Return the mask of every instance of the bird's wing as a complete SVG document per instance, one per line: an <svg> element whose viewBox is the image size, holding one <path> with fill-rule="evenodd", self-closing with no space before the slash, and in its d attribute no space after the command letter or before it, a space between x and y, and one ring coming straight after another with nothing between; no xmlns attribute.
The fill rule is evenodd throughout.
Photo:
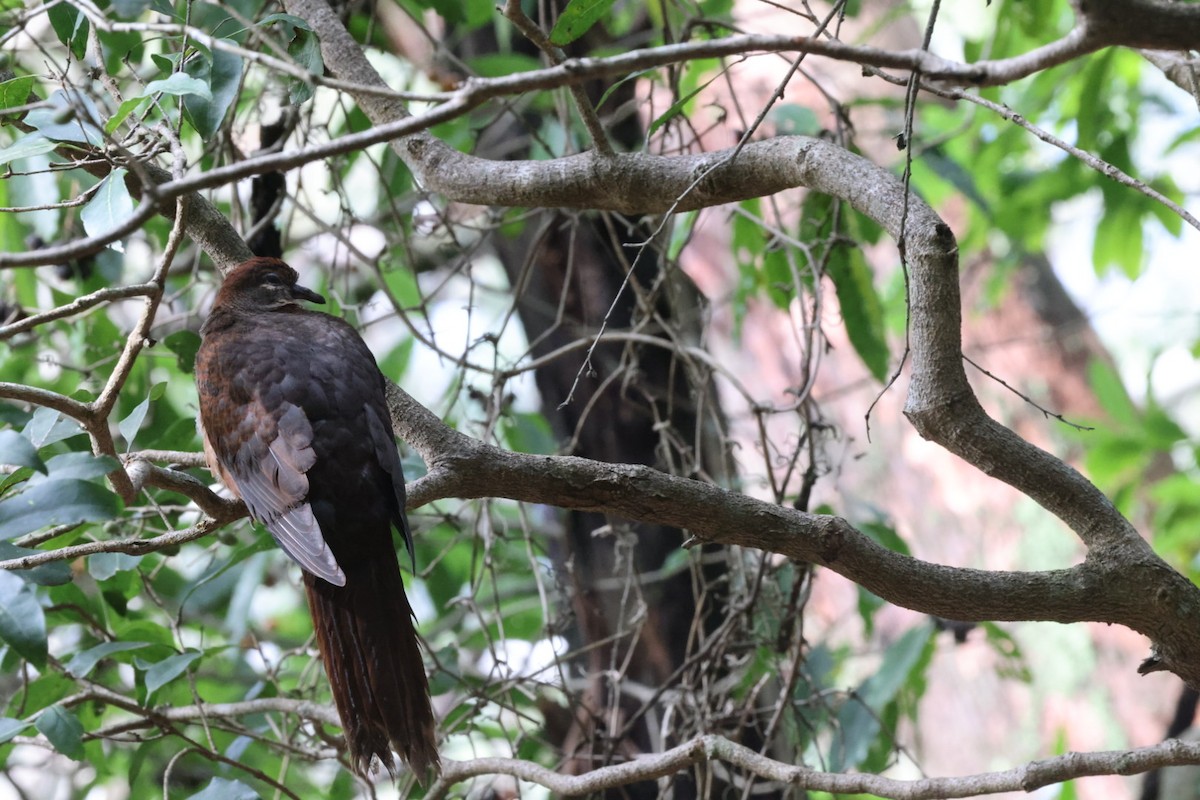
<svg viewBox="0 0 1200 800"><path fill-rule="evenodd" d="M264 524L282 549L304 569L334 585L345 586L346 578L324 538L308 502L309 483L306 473L317 460L312 447L313 429L303 409L286 402L277 409L277 417L258 403L251 403L242 407L242 418L225 439L213 447L220 463L222 477L245 502L252 517Z"/></svg>

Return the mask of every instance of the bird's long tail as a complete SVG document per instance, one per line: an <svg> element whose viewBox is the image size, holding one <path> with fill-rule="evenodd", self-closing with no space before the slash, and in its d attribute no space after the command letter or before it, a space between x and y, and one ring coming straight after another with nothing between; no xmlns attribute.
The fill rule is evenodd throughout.
<svg viewBox="0 0 1200 800"><path fill-rule="evenodd" d="M413 616L395 559L378 559L346 568L346 586L338 587L305 572L304 580L316 635L355 769L365 776L375 756L394 775L393 749L408 762L419 780L425 781L430 769L441 770L427 680L413 624Z"/></svg>

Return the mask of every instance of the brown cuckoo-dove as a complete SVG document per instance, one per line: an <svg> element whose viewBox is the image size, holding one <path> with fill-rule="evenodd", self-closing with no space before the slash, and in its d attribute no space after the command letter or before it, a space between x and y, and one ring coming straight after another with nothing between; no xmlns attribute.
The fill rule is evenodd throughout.
<svg viewBox="0 0 1200 800"><path fill-rule="evenodd" d="M405 514L405 486L385 398L385 381L369 349L352 326L338 318L304 308L302 301L324 303L322 296L297 284L297 272L279 259L255 258L230 271L202 328L203 341L195 360L201 419L208 463L301 569L316 636L355 769L365 775L375 757L390 771L394 769L393 748L422 778L440 765L427 681L391 532L398 529L412 557L412 538Z"/></svg>

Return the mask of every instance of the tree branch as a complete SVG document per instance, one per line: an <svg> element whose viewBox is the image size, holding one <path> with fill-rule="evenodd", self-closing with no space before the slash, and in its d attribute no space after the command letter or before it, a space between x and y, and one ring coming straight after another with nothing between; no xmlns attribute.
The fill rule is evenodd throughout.
<svg viewBox="0 0 1200 800"><path fill-rule="evenodd" d="M100 553L121 553L140 556L178 546L205 537L237 517L221 519L205 519L192 527L146 539L131 538L89 542L16 558L0 561L0 569L13 570L25 570L51 563L71 560Z"/></svg>
<svg viewBox="0 0 1200 800"><path fill-rule="evenodd" d="M871 774L848 774L820 772L776 761L717 735L703 736L659 754L643 756L629 762L602 767L582 775L564 775L529 761L501 758L483 758L466 761L444 760L442 774L427 796L431 800L445 797L452 785L480 775L505 774L545 787L557 796L580 796L678 773L695 764L719 762L742 769L766 780L803 790L852 795L862 794L898 800L932 800L936 798L959 798L1006 792L1032 792L1045 786L1084 777L1109 774L1132 775L1168 766L1200 763L1200 744L1172 739L1153 746L1124 751L1071 753L1003 771L958 777L929 778L907 781Z"/></svg>

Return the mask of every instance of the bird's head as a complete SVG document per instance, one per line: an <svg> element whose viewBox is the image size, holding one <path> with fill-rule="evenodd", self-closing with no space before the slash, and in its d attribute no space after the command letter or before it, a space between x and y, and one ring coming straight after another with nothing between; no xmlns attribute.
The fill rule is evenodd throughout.
<svg viewBox="0 0 1200 800"><path fill-rule="evenodd" d="M241 264L229 273L219 291L213 308L227 308L249 312L264 312L299 308L302 300L324 305L324 297L310 289L298 284L298 273L283 261L274 258L256 257Z"/></svg>

